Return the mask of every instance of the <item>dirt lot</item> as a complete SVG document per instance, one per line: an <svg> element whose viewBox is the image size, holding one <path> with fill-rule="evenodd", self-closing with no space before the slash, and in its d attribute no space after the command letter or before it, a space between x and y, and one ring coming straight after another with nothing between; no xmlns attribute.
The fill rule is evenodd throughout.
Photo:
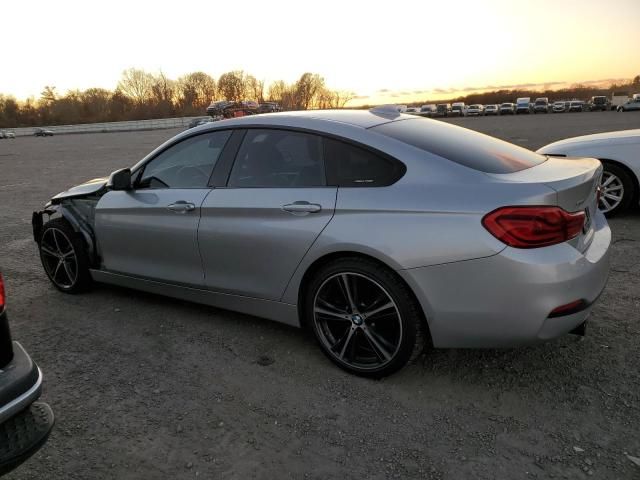
<svg viewBox="0 0 640 480"><path fill-rule="evenodd" d="M416 364L387 379L375 382L347 375L331 365L304 332L248 316L102 285L89 294L70 296L55 291L43 274L31 236L30 215L53 195L71 185L133 163L175 131L74 135L0 141L0 267L6 278L13 333L38 362L45 374L44 399L52 405L58 421L47 445L9 479L304 478L320 479L385 478L461 479L580 478L623 479L640 477L640 469L626 455L640 457L640 326L640 215L637 211L611 222L614 233L613 266L609 284L592 314L588 335L583 340L571 336L543 345L512 350L447 350L427 352ZM586 133L640 127L640 115L607 112L519 117L469 118L450 120L534 148L560 138Z"/></svg>

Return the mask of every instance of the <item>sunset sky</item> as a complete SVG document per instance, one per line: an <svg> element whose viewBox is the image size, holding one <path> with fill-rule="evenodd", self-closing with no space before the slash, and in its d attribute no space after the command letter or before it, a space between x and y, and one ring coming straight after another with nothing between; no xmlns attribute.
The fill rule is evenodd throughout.
<svg viewBox="0 0 640 480"><path fill-rule="evenodd" d="M318 2L276 0L223 2L207 1L64 1L2 1L0 92L18 97L38 96L45 85L57 86L58 92L93 87L115 88L122 71L132 66L154 72L161 70L171 78L199 69L216 77L229 70L242 69L267 82L278 79L293 81L306 71L322 74L330 88L353 91L361 97L357 103L392 103L447 97L485 87L508 88L522 84L538 84L558 88L563 84L608 79L628 79L639 73L640 0L553 0L341 1L325 0Z"/></svg>

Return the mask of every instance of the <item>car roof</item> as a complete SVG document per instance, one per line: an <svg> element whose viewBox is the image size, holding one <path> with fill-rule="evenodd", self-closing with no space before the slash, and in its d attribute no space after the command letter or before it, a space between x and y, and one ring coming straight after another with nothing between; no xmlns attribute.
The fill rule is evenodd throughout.
<svg viewBox="0 0 640 480"><path fill-rule="evenodd" d="M415 119L414 115L402 114L395 109L396 107L387 106L366 110L319 110L295 111L249 115L241 117L209 122L185 130L156 148L135 165L134 169L171 144L190 136L207 132L231 128L266 127L299 128L340 135L349 138L359 137L366 129L398 120Z"/></svg>
<svg viewBox="0 0 640 480"><path fill-rule="evenodd" d="M355 127L368 128L385 123L403 118L402 114L396 111L381 108L376 110L375 108L370 110L314 110L281 112L252 115L215 122L209 125L210 129L214 126L219 127L223 125L236 126L240 127L243 125L285 125L289 123L295 125L297 120L305 120L305 124L315 124L320 128L327 122L348 124ZM412 118L411 116L403 116L408 118Z"/></svg>

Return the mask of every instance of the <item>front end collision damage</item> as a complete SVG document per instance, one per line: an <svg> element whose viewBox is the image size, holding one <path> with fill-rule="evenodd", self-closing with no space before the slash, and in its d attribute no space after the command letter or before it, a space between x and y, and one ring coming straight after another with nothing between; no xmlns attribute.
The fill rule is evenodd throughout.
<svg viewBox="0 0 640 480"><path fill-rule="evenodd" d="M44 206L43 210L33 212L32 219L33 236L36 243L40 241L45 221L44 215L47 215L46 221L59 217L65 218L76 232L81 235L86 246L88 255L94 265L97 261L98 255L94 231L95 207L102 196L107 190L104 182L99 182L92 181L82 186L91 185L95 188L89 189L85 188L82 192L77 191L78 186L57 195Z"/></svg>

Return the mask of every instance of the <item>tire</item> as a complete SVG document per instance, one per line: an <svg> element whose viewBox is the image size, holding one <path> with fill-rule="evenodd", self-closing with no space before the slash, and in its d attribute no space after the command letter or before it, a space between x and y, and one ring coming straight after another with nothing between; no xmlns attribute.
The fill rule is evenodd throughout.
<svg viewBox="0 0 640 480"><path fill-rule="evenodd" d="M346 257L334 260L321 267L306 286L303 301L303 313L323 353L335 364L348 372L365 377L380 378L396 372L415 359L423 351L428 330L421 308L408 288L394 272L371 260L357 257Z"/></svg>
<svg viewBox="0 0 640 480"><path fill-rule="evenodd" d="M617 165L611 163L603 162L603 176L601 184L601 198L598 206L608 219L626 210L630 205L637 192L635 192L634 183L630 175L622 168ZM615 205L611 204L617 200L607 197L611 195L619 196L621 191L622 197Z"/></svg>
<svg viewBox="0 0 640 480"><path fill-rule="evenodd" d="M64 218L57 218L44 224L38 243L41 262L49 279L56 288L63 292L73 294L88 290L93 285L89 270L89 260L83 238L71 226Z"/></svg>

